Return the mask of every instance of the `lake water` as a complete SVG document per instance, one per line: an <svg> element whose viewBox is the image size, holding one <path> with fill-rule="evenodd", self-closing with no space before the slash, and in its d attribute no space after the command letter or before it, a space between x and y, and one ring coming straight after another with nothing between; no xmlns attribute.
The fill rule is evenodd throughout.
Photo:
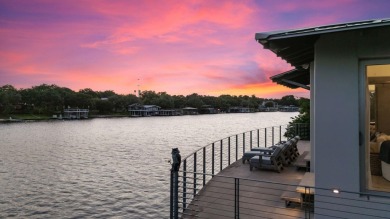
<svg viewBox="0 0 390 219"><path fill-rule="evenodd" d="M299 113L277 112L267 113L227 114L168 117L126 118L97 119L74 121L58 121L0 124L0 218L14 217L19 218L137 218L167 218L169 214L169 163L171 148L179 147L183 158L198 148L225 137L254 129L286 124Z"/></svg>

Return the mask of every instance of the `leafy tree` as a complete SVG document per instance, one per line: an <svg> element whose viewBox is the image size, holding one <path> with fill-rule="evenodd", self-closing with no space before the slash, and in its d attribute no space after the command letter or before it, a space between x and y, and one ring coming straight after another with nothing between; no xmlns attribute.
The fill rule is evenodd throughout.
<svg viewBox="0 0 390 219"><path fill-rule="evenodd" d="M6 114L13 113L15 109L15 105L21 102L21 96L17 90L11 85L5 85L1 87L0 88L0 112Z"/></svg>
<svg viewBox="0 0 390 219"><path fill-rule="evenodd" d="M172 97L174 105L174 108L178 109L186 107L186 97L185 97L182 95L176 95L172 96Z"/></svg>
<svg viewBox="0 0 390 219"><path fill-rule="evenodd" d="M292 118L292 121L288 123L287 130L285 136L290 138L296 136L294 135L299 135L302 140L310 140L310 99L304 98L300 98L298 102L299 102L300 110L300 114L297 116Z"/></svg>
<svg viewBox="0 0 390 219"><path fill-rule="evenodd" d="M97 92L99 97L102 98L107 98L117 95L114 91L110 90L108 90L101 92Z"/></svg>
<svg viewBox="0 0 390 219"><path fill-rule="evenodd" d="M198 109L202 107L204 104L202 100L201 96L196 93L192 93L194 94L188 95L186 96L187 100L187 105L190 107L198 108Z"/></svg>
<svg viewBox="0 0 390 219"><path fill-rule="evenodd" d="M283 96L279 102L280 105L288 106L292 105L297 106L298 104L298 102L293 95L286 95L288 96Z"/></svg>
<svg viewBox="0 0 390 219"><path fill-rule="evenodd" d="M109 114L113 112L114 104L111 102L107 100L97 100L96 103L96 109L100 112L98 113Z"/></svg>
<svg viewBox="0 0 390 219"><path fill-rule="evenodd" d="M270 101L267 102L263 105L268 108L273 107L274 107L274 102Z"/></svg>
<svg viewBox="0 0 390 219"><path fill-rule="evenodd" d="M97 98L99 97L99 93L94 91L93 90L89 88L87 88L79 90L79 93L82 93L88 95L92 98Z"/></svg>

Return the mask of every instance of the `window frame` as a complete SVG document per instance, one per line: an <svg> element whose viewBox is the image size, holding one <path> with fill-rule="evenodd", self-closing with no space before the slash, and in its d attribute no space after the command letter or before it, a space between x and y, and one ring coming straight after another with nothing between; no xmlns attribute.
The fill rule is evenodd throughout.
<svg viewBox="0 0 390 219"><path fill-rule="evenodd" d="M377 194L389 194L389 192L374 190L369 188L368 177L369 170L370 166L368 164L370 161L369 152L370 146L369 144L370 140L369 131L370 117L370 113L367 113L367 109L369 109L369 104L367 107L367 102L366 89L368 89L367 70L367 66L374 65L390 65L390 58L379 58L375 59L364 59L359 61L359 156L360 160L359 164L360 176L360 183L361 191L366 193Z"/></svg>

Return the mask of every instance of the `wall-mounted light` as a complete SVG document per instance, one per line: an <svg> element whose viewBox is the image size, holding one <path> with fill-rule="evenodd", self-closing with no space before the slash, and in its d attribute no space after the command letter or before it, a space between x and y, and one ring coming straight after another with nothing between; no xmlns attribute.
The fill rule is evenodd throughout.
<svg viewBox="0 0 390 219"><path fill-rule="evenodd" d="M332 192L336 194L339 194L341 192L337 189L333 189Z"/></svg>

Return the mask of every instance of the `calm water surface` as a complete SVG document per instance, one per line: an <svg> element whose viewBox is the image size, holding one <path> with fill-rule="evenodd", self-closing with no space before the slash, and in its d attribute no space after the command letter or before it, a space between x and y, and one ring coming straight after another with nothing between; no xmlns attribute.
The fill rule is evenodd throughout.
<svg viewBox="0 0 390 219"><path fill-rule="evenodd" d="M110 119L97 119L77 121L59 121L10 124L0 124L0 218L14 217L20 218L167 218L169 214L169 163L171 148L179 147L183 158L198 148L225 137L242 132L264 127L287 124L296 113L269 112L271 113L227 114L169 117L128 118Z"/></svg>

